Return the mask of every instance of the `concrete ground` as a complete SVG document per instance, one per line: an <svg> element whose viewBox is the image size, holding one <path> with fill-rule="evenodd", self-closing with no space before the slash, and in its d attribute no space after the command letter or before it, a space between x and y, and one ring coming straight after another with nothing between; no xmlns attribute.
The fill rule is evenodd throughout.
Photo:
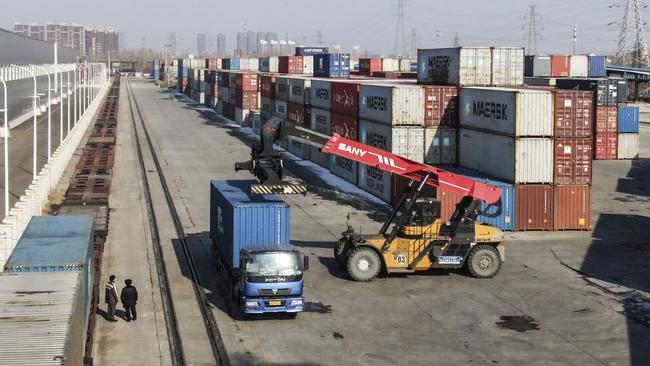
<svg viewBox="0 0 650 366"><path fill-rule="evenodd" d="M475 280L462 271L440 271L416 275L381 277L370 283L351 282L333 259L332 246L345 226L345 214L351 211L353 225L367 232L376 231L385 216L384 208L354 195L331 189L326 182L333 181L343 188L347 185L321 170L309 170L293 162L286 162L290 171L310 184L313 191L305 196L284 196L292 207L292 241L311 257L311 268L305 276L307 311L294 320L277 318L242 321L231 319L221 298L220 285L208 263L209 254L208 225L210 179L251 179L247 173L234 173L233 162L247 160L251 141L248 130L225 125L211 114L201 114L186 103L170 98L168 92L154 87L151 82L133 82L133 87L141 106L200 271L231 362L238 365L456 365L460 364L551 365L645 365L650 354L649 253L649 239L642 228L650 222L650 127L642 128L642 160L596 162L594 172L594 232L533 232L508 234L507 261L498 277L490 280ZM127 341L116 338L110 352L121 352ZM130 215L127 227L111 225L112 231L129 229L136 218Z"/></svg>

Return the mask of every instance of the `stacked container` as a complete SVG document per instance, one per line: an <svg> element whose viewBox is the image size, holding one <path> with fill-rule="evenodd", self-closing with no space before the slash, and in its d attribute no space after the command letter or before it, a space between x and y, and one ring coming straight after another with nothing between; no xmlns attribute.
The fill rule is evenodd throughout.
<svg viewBox="0 0 650 366"><path fill-rule="evenodd" d="M350 54L322 54L313 56L313 73L315 77L336 78L349 78L350 74Z"/></svg>
<svg viewBox="0 0 650 366"><path fill-rule="evenodd" d="M618 106L618 121L617 125L618 133L617 138L618 142L617 151L617 159L635 159L639 157L639 140L640 112L638 107L622 106Z"/></svg>
<svg viewBox="0 0 650 366"><path fill-rule="evenodd" d="M278 72L286 74L304 74L303 56L280 56L278 62Z"/></svg>
<svg viewBox="0 0 650 366"><path fill-rule="evenodd" d="M456 164L457 160L457 143L458 109L459 105L458 98L459 87L451 86L440 86L428 85L424 87L424 97L425 153L424 162L431 165L446 164Z"/></svg>
<svg viewBox="0 0 650 366"><path fill-rule="evenodd" d="M218 91L218 99L217 112L243 126L250 126L250 122L248 117L252 111L259 111L260 107L260 92L258 74L253 72L243 71L230 71L222 70L217 73L216 83L215 87Z"/></svg>

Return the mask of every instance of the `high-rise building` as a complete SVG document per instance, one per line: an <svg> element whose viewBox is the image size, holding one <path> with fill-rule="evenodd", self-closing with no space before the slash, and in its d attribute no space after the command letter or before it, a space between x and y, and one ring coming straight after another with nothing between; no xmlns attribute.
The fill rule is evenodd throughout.
<svg viewBox="0 0 650 366"><path fill-rule="evenodd" d="M170 33L168 36L168 40L165 46L169 53L169 54L172 58L176 56L177 52L177 38L175 33Z"/></svg>
<svg viewBox="0 0 650 366"><path fill-rule="evenodd" d="M206 35L204 34L199 33L198 35L197 33L197 55L200 56L204 55L206 51Z"/></svg>
<svg viewBox="0 0 650 366"><path fill-rule="evenodd" d="M246 51L248 55L252 55L257 53L257 48L256 33L252 31L248 31L247 34L247 44Z"/></svg>
<svg viewBox="0 0 650 366"><path fill-rule="evenodd" d="M248 41L247 33L245 32L237 32L237 46L236 51L238 51L241 53L247 53Z"/></svg>
<svg viewBox="0 0 650 366"><path fill-rule="evenodd" d="M33 38L53 43L55 42L61 46L68 47L78 51L81 56L94 60L107 59L109 51L113 55L117 55L119 48L119 36L117 31L114 27L86 26L77 24L55 23L48 23L47 25L14 23L14 32Z"/></svg>
<svg viewBox="0 0 650 366"><path fill-rule="evenodd" d="M217 55L221 57L225 56L226 54L226 38L225 34L219 33L217 36Z"/></svg>

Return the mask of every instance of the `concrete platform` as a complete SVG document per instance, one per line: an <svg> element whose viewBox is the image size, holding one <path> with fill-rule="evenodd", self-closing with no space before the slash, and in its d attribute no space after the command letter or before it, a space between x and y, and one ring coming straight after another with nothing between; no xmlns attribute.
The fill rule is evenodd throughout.
<svg viewBox="0 0 650 366"><path fill-rule="evenodd" d="M633 161L596 162L594 176L594 232L535 232L508 234L508 259L501 273L492 280L475 280L463 272L438 271L416 275L381 277L370 283L352 283L333 260L332 245L345 228L345 214L351 212L354 227L366 232L376 231L385 216L385 207L355 195L353 187L321 169L309 169L295 161L286 164L291 173L307 181L314 189L306 196L284 196L292 206L292 241L311 257L312 267L305 276L307 311L294 320L279 318L238 321L230 318L220 292L221 285L208 264L209 179L251 179L247 173L234 173L233 162L248 159L251 131L224 124L212 113L202 113L146 81L132 83L146 120L200 270L231 361L237 365L424 365L495 364L644 365L650 356L650 311L644 307L648 304L650 243L644 229L650 222L650 127L642 128L642 159ZM129 337L133 324L116 323L116 336L105 336L106 363L116 361L129 342L118 334ZM131 210L123 226L111 221L111 230L127 233L136 223L137 210ZM114 177L117 193L123 188ZM123 164L118 150L118 170ZM111 253L116 259L128 254ZM121 155L134 154L125 148ZM121 271L133 271L128 265ZM139 197L131 192L131 200Z"/></svg>

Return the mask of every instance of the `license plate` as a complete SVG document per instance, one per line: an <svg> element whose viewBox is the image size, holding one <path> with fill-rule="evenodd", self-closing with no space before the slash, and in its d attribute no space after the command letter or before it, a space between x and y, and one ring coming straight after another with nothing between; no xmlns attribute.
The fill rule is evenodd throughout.
<svg viewBox="0 0 650 366"><path fill-rule="evenodd" d="M269 301L269 306L282 306L282 301Z"/></svg>

